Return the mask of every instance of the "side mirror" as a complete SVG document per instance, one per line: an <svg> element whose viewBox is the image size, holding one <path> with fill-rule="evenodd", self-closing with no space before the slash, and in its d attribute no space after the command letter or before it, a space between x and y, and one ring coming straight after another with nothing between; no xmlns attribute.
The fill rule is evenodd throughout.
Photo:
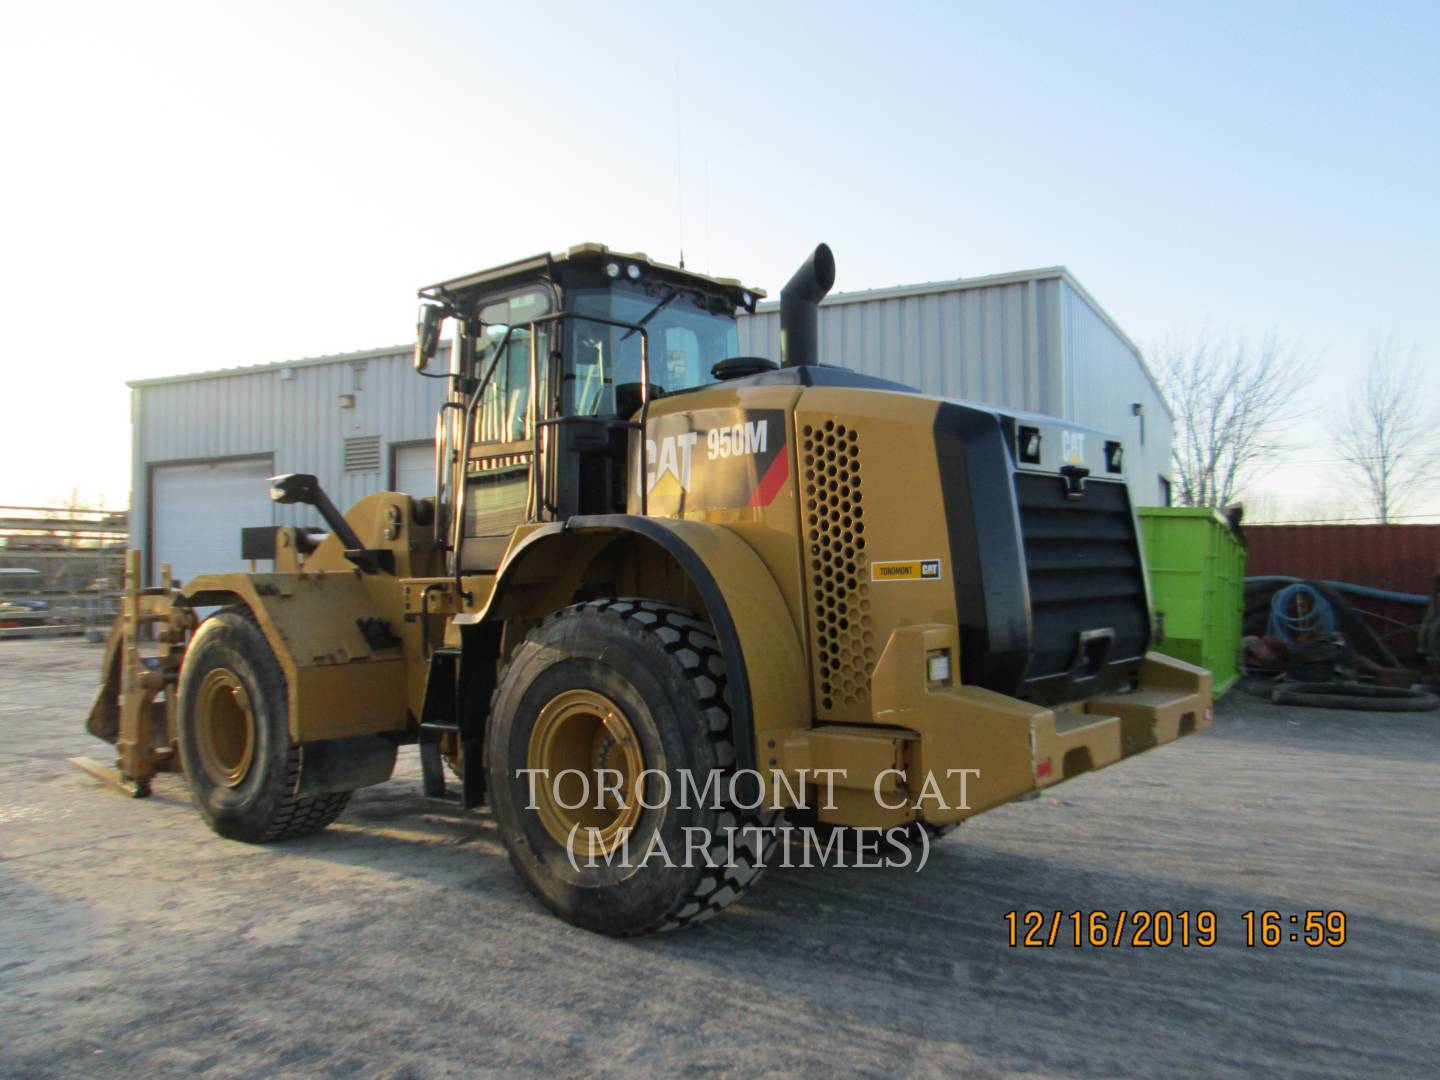
<svg viewBox="0 0 1440 1080"><path fill-rule="evenodd" d="M414 366L417 371L424 372L438 349L441 325L445 316L445 309L435 304L422 304L419 309L417 319Z"/></svg>

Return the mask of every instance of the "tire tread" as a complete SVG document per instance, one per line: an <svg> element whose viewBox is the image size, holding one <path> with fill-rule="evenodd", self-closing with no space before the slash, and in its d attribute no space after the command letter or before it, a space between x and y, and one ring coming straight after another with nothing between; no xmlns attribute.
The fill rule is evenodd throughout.
<svg viewBox="0 0 1440 1080"><path fill-rule="evenodd" d="M298 796L303 768L303 746L291 744L288 749L283 785L284 793L274 813L261 834L249 842L265 844L297 838L322 830L335 821L348 805L352 792L344 792L305 797ZM247 605L233 605L223 609L214 616L230 615L245 620L264 639L258 620Z"/></svg>
<svg viewBox="0 0 1440 1080"><path fill-rule="evenodd" d="M704 717L707 741L712 745L721 768L732 769L737 759L726 668L710 624L692 611L667 603L639 598L608 598L589 601L558 610L541 622L542 626L559 620L597 615L629 622L649 634L678 665L701 696L698 703ZM762 877L765 869L764 855L773 833L738 832L735 847L735 864L728 865L727 829L779 828L783 812L762 805L754 811L725 804L697 885L678 899L655 924L636 929L631 936L658 931L668 931L707 920L729 906Z"/></svg>

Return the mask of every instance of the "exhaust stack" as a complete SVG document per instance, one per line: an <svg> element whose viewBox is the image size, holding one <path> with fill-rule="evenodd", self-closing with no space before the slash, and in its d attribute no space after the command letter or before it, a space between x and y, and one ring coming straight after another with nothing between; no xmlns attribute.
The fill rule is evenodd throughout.
<svg viewBox="0 0 1440 1080"><path fill-rule="evenodd" d="M821 243L780 291L781 367L818 364L818 305L833 285L835 274L834 257L828 245Z"/></svg>

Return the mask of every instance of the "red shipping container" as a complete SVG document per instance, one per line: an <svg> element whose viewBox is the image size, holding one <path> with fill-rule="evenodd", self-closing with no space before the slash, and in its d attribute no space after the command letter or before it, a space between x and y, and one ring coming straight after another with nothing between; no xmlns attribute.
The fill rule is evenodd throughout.
<svg viewBox="0 0 1440 1080"><path fill-rule="evenodd" d="M1312 525L1245 525L1244 532L1248 545L1246 576L1282 575L1310 579L1341 581L1385 590L1430 596L1440 564L1440 524L1320 524ZM1411 625L1420 623L1425 608L1357 597L1349 597L1358 609ZM1412 633L1396 633L1386 641L1402 660L1413 654L1418 644ZM1370 620L1382 636L1395 629L1392 623Z"/></svg>

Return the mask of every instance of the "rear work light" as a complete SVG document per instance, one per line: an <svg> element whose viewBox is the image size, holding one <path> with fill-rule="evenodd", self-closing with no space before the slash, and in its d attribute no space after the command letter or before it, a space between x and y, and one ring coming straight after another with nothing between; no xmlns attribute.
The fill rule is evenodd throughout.
<svg viewBox="0 0 1440 1080"><path fill-rule="evenodd" d="M1017 441L1020 461L1029 464L1039 464L1041 460L1041 445L1042 437L1039 428L1023 426L1019 428Z"/></svg>

